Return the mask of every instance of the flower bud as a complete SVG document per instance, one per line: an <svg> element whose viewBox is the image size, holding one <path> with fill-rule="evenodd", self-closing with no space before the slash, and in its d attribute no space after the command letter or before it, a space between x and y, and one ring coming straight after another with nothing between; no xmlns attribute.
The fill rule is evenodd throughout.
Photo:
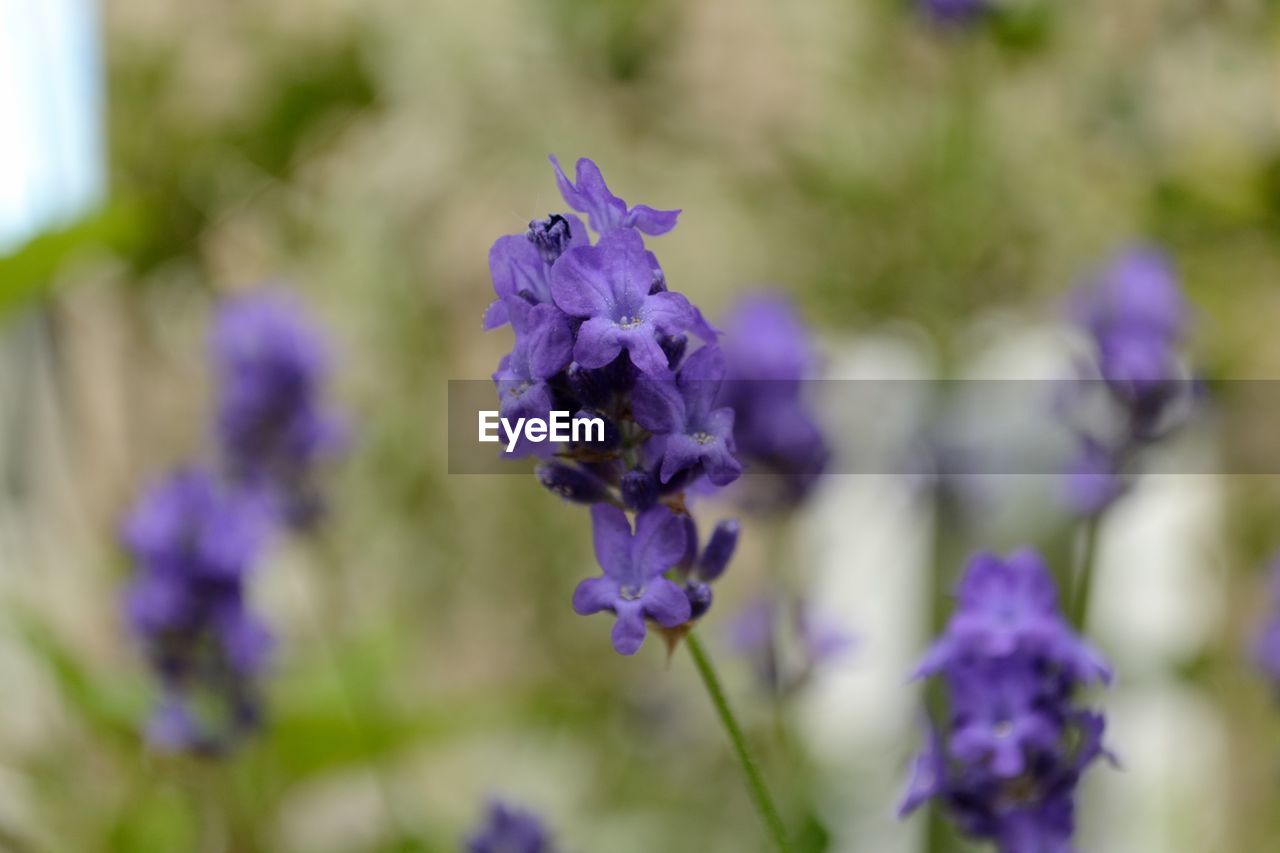
<svg viewBox="0 0 1280 853"><path fill-rule="evenodd" d="M603 482L593 475L581 469L556 462L543 462L536 467L535 473L539 481L544 487L570 502L589 504L599 503L609 499L607 488Z"/></svg>
<svg viewBox="0 0 1280 853"><path fill-rule="evenodd" d="M735 552L740 532L740 524L735 518L719 522L714 530L701 556L698 566L698 575L705 581L714 581L722 575Z"/></svg>
<svg viewBox="0 0 1280 853"><path fill-rule="evenodd" d="M629 471L622 476L620 486L623 502L626 507L637 512L643 511L654 505L658 498L658 486L653 477L646 472L637 469Z"/></svg>
<svg viewBox="0 0 1280 853"><path fill-rule="evenodd" d="M713 591L708 584L692 580L685 583L684 590L685 594L689 601L691 609L691 620L699 619L709 610L713 602Z"/></svg>

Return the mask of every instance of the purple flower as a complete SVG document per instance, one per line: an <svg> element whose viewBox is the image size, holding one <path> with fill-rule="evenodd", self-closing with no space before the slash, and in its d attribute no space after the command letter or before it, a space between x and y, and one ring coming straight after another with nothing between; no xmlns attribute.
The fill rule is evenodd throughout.
<svg viewBox="0 0 1280 853"><path fill-rule="evenodd" d="M1016 657L1010 660L981 658L955 664L948 672L953 720L949 751L956 759L967 764L984 764L999 778L1008 779L1018 776L1026 769L1027 756L1035 750L1053 750L1060 736L1060 722L1054 716L1052 706L1041 701L1045 692L1044 675L1038 671L1031 658Z"/></svg>
<svg viewBox="0 0 1280 853"><path fill-rule="evenodd" d="M1074 792L1083 770L1098 757L1110 757L1102 747L1103 717L1074 705L1075 689L1090 680L1110 678L1106 666L1066 624L1058 610L1054 583L1037 554L1022 550L1005 560L982 553L971 560L961 584L958 606L941 638L916 672L937 675L945 682L948 717L928 726L925 745L915 761L899 812L903 817L933 798L966 836L995 842L1001 851L1068 851L1074 828Z"/></svg>
<svg viewBox="0 0 1280 853"><path fill-rule="evenodd" d="M575 210L587 214L592 229L602 235L621 229L636 229L652 236L665 234L675 227L680 210L659 210L643 205L631 207L610 192L598 167L591 159L581 158L576 162L576 182L570 182L555 156L548 157L553 166L560 191L566 203Z"/></svg>
<svg viewBox="0 0 1280 853"><path fill-rule="evenodd" d="M617 616L611 638L619 654L632 655L639 649L645 637L647 620L651 619L663 627L672 628L687 622L691 616L690 603L680 586L662 576L681 559L686 547L686 532L679 519L664 506L656 506L637 515L634 536L630 524L622 510L607 504L597 504L591 508L596 556L604 575L582 581L573 594L573 609L582 616L608 610Z"/></svg>
<svg viewBox="0 0 1280 853"><path fill-rule="evenodd" d="M1167 254L1152 246L1136 246L1120 252L1102 269L1077 297L1074 313L1082 326L1099 342L1118 336L1148 336L1172 344L1180 340L1190 325L1190 310L1178 285L1175 273Z"/></svg>
<svg viewBox="0 0 1280 853"><path fill-rule="evenodd" d="M341 449L343 429L337 417L325 408L322 398L328 375L328 358L320 334L308 324L293 301L277 291L232 298L220 309L213 332L212 351L217 387L215 410L218 449L225 469L232 481L267 489L278 501L287 520L302 527L312 522L322 509L314 481L315 466Z"/></svg>
<svg viewBox="0 0 1280 853"><path fill-rule="evenodd" d="M808 494L830 458L826 441L805 399L806 382L816 375L818 361L810 335L789 301L780 294L760 294L741 300L726 318L723 342L727 373L721 401L735 410L734 439L741 459L752 473L770 473L769 483L777 486L777 495L756 503L793 506Z"/></svg>
<svg viewBox="0 0 1280 853"><path fill-rule="evenodd" d="M578 331L572 357L587 369L601 368L611 363L625 349L631 361L644 375L657 378L669 375L668 359L659 342L659 337L677 335L691 328L696 320L694 310L684 296L670 291L653 292L653 269L640 236L630 229L607 232L596 245L573 248L560 257L552 270L551 290L556 305L567 314L584 320Z"/></svg>
<svg viewBox="0 0 1280 853"><path fill-rule="evenodd" d="M633 414L640 425L661 437L662 459L659 475L661 482L669 482L677 473L697 466L715 486L725 486L737 479L743 468L734 455L734 412L732 408L716 405L725 371L723 355L717 346L707 344L686 359L675 380L645 381L638 383L633 399Z"/></svg>
<svg viewBox="0 0 1280 853"><path fill-rule="evenodd" d="M1190 324L1190 311L1167 256L1153 247L1139 246L1121 252L1075 295L1071 308L1074 321L1088 335L1094 351L1094 370L1102 383L1084 382L1077 390L1080 397L1100 385L1108 400L1112 423L1100 432L1096 426L1080 430L1081 451L1068 474L1067 496L1070 507L1083 515L1098 515L1125 491L1127 482L1120 472L1130 467L1131 459L1178 427L1178 418L1170 415L1175 401L1187 398L1192 385L1186 376L1179 350Z"/></svg>
<svg viewBox="0 0 1280 853"><path fill-rule="evenodd" d="M247 608L244 589L247 576L264 548L271 529L271 513L259 495L227 489L202 470L181 470L146 491L124 524L122 539L135 564L135 574L125 593L125 609L129 625L142 644L166 696L148 730L158 747L212 751L256 722L258 715L253 679L263 669L272 646L269 631ZM197 705L208 712L198 719L191 709Z"/></svg>
<svg viewBox="0 0 1280 853"><path fill-rule="evenodd" d="M551 270L554 263L569 248L589 245L586 227L577 216L553 214L545 221L534 220L525 234L506 235L496 240L489 252L489 268L496 297L486 311L482 327L487 330L501 327L509 322L511 306L514 301L532 305L551 304Z"/></svg>
<svg viewBox="0 0 1280 853"><path fill-rule="evenodd" d="M493 799L489 805L482 823L466 841L466 853L553 853L555 848L541 821L532 812Z"/></svg>

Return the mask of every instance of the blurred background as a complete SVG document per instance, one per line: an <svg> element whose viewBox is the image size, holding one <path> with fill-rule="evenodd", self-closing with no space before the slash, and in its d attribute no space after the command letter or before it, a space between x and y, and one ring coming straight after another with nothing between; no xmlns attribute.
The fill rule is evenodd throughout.
<svg viewBox="0 0 1280 853"><path fill-rule="evenodd" d="M538 812L566 851L745 851L765 848L746 793L689 661L652 641L633 659L612 652L605 617L577 618L568 605L574 583L595 571L586 512L552 499L532 477L447 475L446 381L487 378L510 345L509 332L481 333L491 241L562 205L545 156L592 157L627 201L684 209L678 229L653 243L670 282L714 318L761 284L788 294L815 332L828 378L1055 377L1070 369L1073 349L1062 306L1071 288L1114 251L1138 239L1165 246L1196 309L1192 360L1209 380L1274 378L1280 362L1280 6L1270 0L1008 0L976 23L940 23L910 1L582 0L163 2L156 0L0 0L0 834L0 848L44 851L453 850L494 794ZM222 762L157 755L140 735L155 689L120 612L128 569L116 532L138 489L208 443L207 328L216 300L267 282L288 282L335 348L333 399L352 425L348 457L333 469L323 559L301 543L278 543L253 586L277 639L266 729ZM1097 696L1123 769L1094 768L1083 785L1080 847L1108 851L1268 850L1280 831L1280 707L1246 660L1247 643L1266 613L1264 562L1280 542L1280 489L1274 477L1168 473L1145 477L1102 525L1093 639L1119 670L1118 686ZM935 506L916 477L833 475L791 517L745 521L741 551L702 630L805 851L924 850L924 816L898 823L893 810L918 735L918 690L906 678L929 636L928 567L938 552ZM857 644L785 696L763 688L728 639L736 612L777 587L819 602ZM970 547L1061 546L1070 519L1013 475L986 487L952 561ZM832 439L868 423L906 434L889 413L825 411ZM1222 450L1209 429L1176 451L1211 459Z"/></svg>

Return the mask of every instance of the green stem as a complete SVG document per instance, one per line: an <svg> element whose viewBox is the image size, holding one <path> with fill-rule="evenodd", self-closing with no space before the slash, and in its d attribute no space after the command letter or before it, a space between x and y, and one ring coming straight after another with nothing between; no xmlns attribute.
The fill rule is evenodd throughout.
<svg viewBox="0 0 1280 853"><path fill-rule="evenodd" d="M750 795L777 849L782 853L790 853L791 847L779 813L764 783L763 778L748 748L740 726L731 709L714 668L696 635L692 632L684 639L721 722L728 735L744 775Z"/></svg>
<svg viewBox="0 0 1280 853"><path fill-rule="evenodd" d="M1081 532L1082 540L1075 578L1074 588L1070 598L1069 618L1076 631L1083 634L1086 629L1093 577L1095 572L1097 538L1101 520L1101 514L1095 514L1085 521Z"/></svg>

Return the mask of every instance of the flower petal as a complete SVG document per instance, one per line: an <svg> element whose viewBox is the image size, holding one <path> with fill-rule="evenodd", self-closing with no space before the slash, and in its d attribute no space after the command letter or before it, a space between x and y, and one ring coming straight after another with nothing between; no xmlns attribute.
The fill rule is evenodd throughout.
<svg viewBox="0 0 1280 853"><path fill-rule="evenodd" d="M487 307L482 320L482 327L485 331L501 327L509 322L509 318L506 303L503 298L497 298Z"/></svg>
<svg viewBox="0 0 1280 853"><path fill-rule="evenodd" d="M743 470L741 464L728 449L726 440L722 438L717 438L703 447L701 458L706 475L713 485L723 487L737 480Z"/></svg>
<svg viewBox="0 0 1280 853"><path fill-rule="evenodd" d="M500 299L526 294L540 303L550 299L546 274L546 268L537 250L524 235L505 235L494 242L489 253L489 265L495 293Z"/></svg>
<svg viewBox="0 0 1280 853"><path fill-rule="evenodd" d="M644 205L637 205L627 212L622 224L627 227L633 227L652 236L659 236L672 230L676 225L681 210L660 210Z"/></svg>
<svg viewBox="0 0 1280 853"><path fill-rule="evenodd" d="M702 457L704 447L688 435L676 433L669 436L667 442L660 472L660 479L663 484L668 482L678 473L699 463Z"/></svg>
<svg viewBox="0 0 1280 853"><path fill-rule="evenodd" d="M691 606L688 597L680 586L665 578L656 578L648 583L643 600L644 614L664 627L671 628L686 623L691 617Z"/></svg>
<svg viewBox="0 0 1280 853"><path fill-rule="evenodd" d="M655 434L669 434L681 429L685 422L685 408L684 401L674 381L669 379L639 379L636 384L632 396L632 409L635 420L646 429Z"/></svg>
<svg viewBox="0 0 1280 853"><path fill-rule="evenodd" d="M645 323L634 329L618 331L618 340L628 352L632 363L640 372L651 378L663 378L671 376L667 357L654 336L654 329L650 324Z"/></svg>
<svg viewBox="0 0 1280 853"><path fill-rule="evenodd" d="M595 317L586 321L579 329L577 338L573 351L573 357L583 368L594 369L604 367L612 362L622 350L621 334L616 324L603 317Z"/></svg>
<svg viewBox="0 0 1280 853"><path fill-rule="evenodd" d="M624 601L619 603L616 609L617 618L614 625L611 636L614 648L620 654L629 656L639 650L645 638L646 629L641 601Z"/></svg>
<svg viewBox="0 0 1280 853"><path fill-rule="evenodd" d="M555 304L571 316L584 317L603 316L614 300L607 267L610 258L601 247L583 246L567 250L551 268L550 292Z"/></svg>
<svg viewBox="0 0 1280 853"><path fill-rule="evenodd" d="M606 610L612 610L618 597L618 584L606 577L593 577L581 581L577 586L573 594L572 605L575 612L580 615L590 615Z"/></svg>
<svg viewBox="0 0 1280 853"><path fill-rule="evenodd" d="M659 575L679 562L684 554L687 542L686 530L680 519L665 506L657 505L637 515L635 536L631 546L632 562L644 580Z"/></svg>
<svg viewBox="0 0 1280 853"><path fill-rule="evenodd" d="M537 305L530 311L526 320L527 331L526 336L531 377L538 379L548 379L569 365L573 352L573 337L566 317L553 305Z"/></svg>
<svg viewBox="0 0 1280 853"><path fill-rule="evenodd" d="M633 582L640 579L633 578L631 570L632 538L630 525L623 510L609 504L595 504L591 509L593 528L593 540L596 558L605 575L618 582L623 583Z"/></svg>
<svg viewBox="0 0 1280 853"><path fill-rule="evenodd" d="M686 331L694 325L696 318L695 310L684 295L671 291L663 291L647 296L644 301L644 316L662 333L672 335Z"/></svg>

